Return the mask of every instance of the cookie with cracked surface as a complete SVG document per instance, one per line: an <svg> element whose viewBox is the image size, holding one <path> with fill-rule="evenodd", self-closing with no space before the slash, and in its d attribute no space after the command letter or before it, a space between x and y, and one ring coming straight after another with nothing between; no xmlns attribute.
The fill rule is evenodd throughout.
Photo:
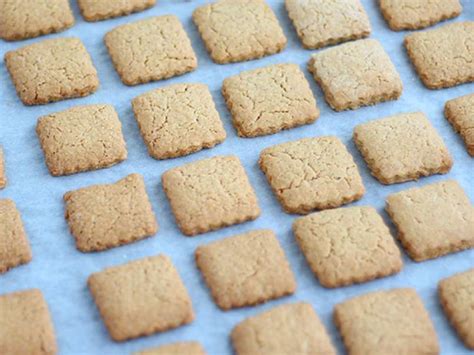
<svg viewBox="0 0 474 355"><path fill-rule="evenodd" d="M99 81L96 70L88 53L81 40L77 38L54 38L31 44L16 50L10 51L5 54L5 63L13 82L18 95L25 105L45 104L50 102L90 95L98 89Z"/></svg>
<svg viewBox="0 0 474 355"><path fill-rule="evenodd" d="M334 321L341 334L346 348L349 355L406 354L439 354L439 346L435 330L428 314L420 298L414 289L401 288L368 293L348 300L335 306L334 313Z"/></svg>
<svg viewBox="0 0 474 355"><path fill-rule="evenodd" d="M463 139L469 154L474 157L474 94L471 94L453 99L446 102L444 113L446 118L451 124L455 130L455 131L459 133Z"/></svg>
<svg viewBox="0 0 474 355"><path fill-rule="evenodd" d="M274 233L270 230L256 230L247 233L225 238L197 248L195 253L196 263L202 274L216 304L223 310L259 304L274 299L293 294L296 288L296 282L284 253Z"/></svg>
<svg viewBox="0 0 474 355"><path fill-rule="evenodd" d="M412 259L419 261L435 258L458 251L474 247L474 208L460 185L454 179L441 182L418 188L413 188L389 195L386 201L386 209L398 231L398 237Z"/></svg>
<svg viewBox="0 0 474 355"><path fill-rule="evenodd" d="M447 317L466 346L474 351L474 268L470 270L456 274L440 281L438 288L439 296L441 304Z"/></svg>
<svg viewBox="0 0 474 355"><path fill-rule="evenodd" d="M110 105L92 105L78 106L59 112L40 117L37 124L36 131L45 156L46 164L50 172L54 176L66 175L109 167L127 159L127 153L126 144L123 137L121 124L115 109Z"/></svg>
<svg viewBox="0 0 474 355"><path fill-rule="evenodd" d="M222 90L226 103L232 115L233 123L239 136L246 137L253 137L276 133L282 130L291 128L314 122L319 116L319 110L309 85L303 73L296 64L278 64L243 72L238 75L230 77L224 80Z"/></svg>
<svg viewBox="0 0 474 355"><path fill-rule="evenodd" d="M77 249L83 252L99 251L108 249L137 241L153 235L158 231L158 225L147 194L143 177L138 174L132 174L112 184L95 185L68 192L64 196L66 216L71 232L75 239Z"/></svg>
<svg viewBox="0 0 474 355"><path fill-rule="evenodd" d="M48 307L42 293L39 289L30 289L26 290L0 295L0 348L3 355L29 354L46 355L53 355L57 353L57 348L53 325L48 309Z"/></svg>
<svg viewBox="0 0 474 355"><path fill-rule="evenodd" d="M187 341L185 342L181 342L170 344L165 345L155 348L134 353L134 355L207 355L204 349L200 343L195 341Z"/></svg>
<svg viewBox="0 0 474 355"><path fill-rule="evenodd" d="M164 255L158 255L137 260L109 268L91 275L88 280L88 285L103 320L113 340L122 341L172 329L192 322L194 318L191 300L181 279L170 258Z"/></svg>
<svg viewBox="0 0 474 355"><path fill-rule="evenodd" d="M224 141L226 137L226 133L208 87L203 84L176 84L148 92L137 97L132 102L133 110L140 129L141 134L147 146L149 155L157 159L167 159L187 155L206 148L210 148Z"/></svg>
<svg viewBox="0 0 474 355"><path fill-rule="evenodd" d="M74 25L74 17L68 0L2 0L0 3L0 38L9 41L21 40L25 39L62 31Z"/></svg>
<svg viewBox="0 0 474 355"><path fill-rule="evenodd" d="M370 281L374 279L388 276L399 272L403 265L400 252L388 228L381 217L374 208L365 206L334 209L312 214L295 220L293 227L295 238L306 259L322 286L332 288Z"/></svg>
<svg viewBox="0 0 474 355"><path fill-rule="evenodd" d="M164 15L166 16L153 17L119 26L106 34L104 40L113 63L123 83L127 85L135 85L169 78L187 73L197 68L197 59L188 37L179 19L173 15Z"/></svg>
<svg viewBox="0 0 474 355"><path fill-rule="evenodd" d="M191 236L243 222L256 219L260 214L260 210L257 198L239 158L235 156L217 156L215 157L201 160L168 170L162 176L162 184L179 227L185 235Z"/></svg>
<svg viewBox="0 0 474 355"><path fill-rule="evenodd" d="M459 0L380 0L379 3L382 14L391 29L395 31L408 30L413 30L425 28L433 25L441 21L459 16L462 10Z"/></svg>
<svg viewBox="0 0 474 355"><path fill-rule="evenodd" d="M92 22L99 21L111 18L123 16L133 13L142 11L155 5L156 0L132 0L110 1L107 2L94 0L78 0L78 4L83 17L87 21Z"/></svg>
<svg viewBox="0 0 474 355"><path fill-rule="evenodd" d="M32 258L32 254L23 225L20 214L16 207L15 203L11 200L7 199L0 199L0 274L7 272L11 268L30 262Z"/></svg>
<svg viewBox="0 0 474 355"><path fill-rule="evenodd" d="M371 28L368 16L359 0L335 0L331 1L323 0L285 0L285 3L288 15L292 21L301 42L306 49L315 49L347 41L364 38L369 36L371 32Z"/></svg>
<svg viewBox="0 0 474 355"><path fill-rule="evenodd" d="M286 47L287 40L274 13L264 0L221 0L197 8L193 13L193 20L213 61L220 64L250 60L277 53Z"/></svg>
<svg viewBox="0 0 474 355"><path fill-rule="evenodd" d="M280 144L264 149L260 155L259 164L274 192L286 212L304 214L316 209L334 208L359 199L363 196L365 189L357 167L352 157L344 145L337 137L329 136L325 137L307 138Z"/></svg>
<svg viewBox="0 0 474 355"><path fill-rule="evenodd" d="M2 189L6 186L7 182L7 179L5 169L5 161L4 156L3 149L0 145L0 189Z"/></svg>
<svg viewBox="0 0 474 355"><path fill-rule="evenodd" d="M308 64L308 68L322 89L328 104L336 111L351 109L356 109L362 106L373 105L385 101L398 99L402 92L403 86L399 75L390 58L377 40L371 39L364 39L339 45L333 48L326 49L313 55Z"/></svg>
<svg viewBox="0 0 474 355"><path fill-rule="evenodd" d="M437 89L450 87L474 81L474 50L467 44L474 41L474 21L466 21L449 24L429 30L410 34L405 37L404 43L409 57L419 77L426 87L432 89Z"/></svg>
<svg viewBox="0 0 474 355"><path fill-rule="evenodd" d="M336 351L330 339L324 326L311 305L307 303L301 302L297 303L280 305L269 310L248 318L238 324L233 330L231 334L233 346L237 355L249 355L258 354L262 355L283 354L295 354L336 355Z"/></svg>
<svg viewBox="0 0 474 355"><path fill-rule="evenodd" d="M446 174L451 169L453 162L447 147L426 116L420 112L395 115L361 124L354 128L353 139L374 177L384 184L391 184L404 182L435 174Z"/></svg>

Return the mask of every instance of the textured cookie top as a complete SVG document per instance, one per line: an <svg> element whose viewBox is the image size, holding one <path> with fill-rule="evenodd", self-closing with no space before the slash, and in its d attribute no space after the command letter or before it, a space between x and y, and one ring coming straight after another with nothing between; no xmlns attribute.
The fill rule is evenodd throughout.
<svg viewBox="0 0 474 355"><path fill-rule="evenodd" d="M194 318L191 301L184 285L177 271L168 257L163 255L159 255L134 261L121 265L109 268L91 275L88 280L88 285L107 328L112 338L117 341L121 341L171 329L191 322Z"/></svg>
<svg viewBox="0 0 474 355"><path fill-rule="evenodd" d="M416 179L422 176L448 172L453 164L452 159L446 146L423 112L401 114L372 121L356 126L354 130L354 141L362 154L372 173L379 181L385 184L397 183Z"/></svg>
<svg viewBox="0 0 474 355"><path fill-rule="evenodd" d="M264 0L221 0L195 9L193 16L193 20L199 31L206 47L212 59L216 62L221 64L255 59L279 52L286 46L287 40L273 12Z"/></svg>
<svg viewBox="0 0 474 355"><path fill-rule="evenodd" d="M310 304L306 303L296 303L292 304L285 304L248 318L238 324L233 330L231 336L233 345L237 355L251 355L258 354L262 355L285 354L303 354L326 355L335 355L336 352L333 346L324 326Z"/></svg>
<svg viewBox="0 0 474 355"><path fill-rule="evenodd" d="M371 29L369 19L362 5L359 0L285 0L286 8L289 16L304 47L308 49L315 49L334 44L351 40L363 38L370 35Z"/></svg>
<svg viewBox="0 0 474 355"><path fill-rule="evenodd" d="M19 96L23 103L27 105L44 104L48 102L89 95L97 90L99 83L96 70L86 49L79 38L56 38L37 42L5 54L5 62Z"/></svg>
<svg viewBox="0 0 474 355"><path fill-rule="evenodd" d="M203 84L176 84L148 92L135 98L132 103L134 112L143 138L147 146L149 154L156 159L166 159L186 155L200 150L204 148L209 148L223 141L227 136L211 95L207 86Z"/></svg>
<svg viewBox="0 0 474 355"><path fill-rule="evenodd" d="M193 70L197 67L197 60L189 39L179 19L173 15L164 15L166 16L153 17L119 26L105 35L105 42L114 65L123 82L128 85L134 85L167 78L186 73Z"/></svg>
<svg viewBox="0 0 474 355"><path fill-rule="evenodd" d="M108 167L126 159L127 155L126 145L122 133L121 124L115 109L110 105L88 105L74 107L69 109L44 116L39 119L36 130L43 150L48 168L51 174L55 176L72 174L80 172Z"/></svg>
<svg viewBox="0 0 474 355"><path fill-rule="evenodd" d="M47 304L40 290L36 289L30 289L28 290L0 295L0 347L2 354L24 354L53 355L57 353L57 349L53 326L49 313Z"/></svg>
<svg viewBox="0 0 474 355"><path fill-rule="evenodd" d="M391 289L393 290L373 292L353 298L335 306L334 319L337 326L340 331L347 351L352 355L401 354L439 354L439 347L435 330L421 300L414 289Z"/></svg>
<svg viewBox="0 0 474 355"><path fill-rule="evenodd" d="M274 192L286 211L290 213L307 213L315 209L321 209L335 207L361 198L365 190L357 167L352 157L342 142L336 137L329 137L308 138L281 144L263 150L260 156L259 165L264 172Z"/></svg>
<svg viewBox="0 0 474 355"><path fill-rule="evenodd" d="M162 175L162 184L169 201L177 222L182 232L187 235L193 235L217 229L234 224L256 219L260 214L260 210L257 198L240 161L236 156L219 156L197 161L169 170Z"/></svg>
<svg viewBox="0 0 474 355"><path fill-rule="evenodd" d="M336 287L348 285L390 275L400 271L402 267L402 261L400 252L388 228L381 217L373 207L352 207L325 211L297 219L292 226L297 241L311 268L318 278L321 284L326 287Z"/></svg>
<svg viewBox="0 0 474 355"><path fill-rule="evenodd" d="M420 261L437 257L460 250L474 247L474 208L463 190L456 181L448 180L418 188L414 188L388 195L386 209L398 229L399 238L411 257L416 261Z"/></svg>
<svg viewBox="0 0 474 355"><path fill-rule="evenodd" d="M450 87L460 84L474 81L474 51L470 45L474 40L474 21L467 21L449 24L430 30L410 34L406 36L404 42L409 56L418 74L426 87L432 89L436 89Z"/></svg>
<svg viewBox="0 0 474 355"><path fill-rule="evenodd" d="M453 126L457 132L459 132L465 142L468 152L472 156L474 156L474 94L471 94L453 99L446 102L445 109L445 116Z"/></svg>
<svg viewBox="0 0 474 355"><path fill-rule="evenodd" d="M115 17L127 15L131 13L142 11L153 6L156 2L156 0L129 0L109 1L87 0L78 0L78 4L82 14L86 21L96 21L103 20Z"/></svg>
<svg viewBox="0 0 474 355"><path fill-rule="evenodd" d="M303 73L296 64L279 64L240 73L240 74L224 80L222 90L227 105L232 115L233 121L239 136L252 137L275 133L282 130L313 122L319 117L319 110L309 85Z"/></svg>
<svg viewBox="0 0 474 355"><path fill-rule="evenodd" d="M164 345L159 347L134 353L134 355L207 355L204 349L199 342L192 341L188 341L186 342L182 342Z"/></svg>
<svg viewBox="0 0 474 355"><path fill-rule="evenodd" d="M378 102L397 99L402 93L402 83L400 77L393 64L381 45L377 40L366 39L340 45L314 54L309 63L309 69L313 74L316 80L323 89L326 101L334 110L338 111L357 108L361 106L376 104Z"/></svg>
<svg viewBox="0 0 474 355"><path fill-rule="evenodd" d="M74 24L74 18L68 0L2 0L0 3L0 38L11 41L25 39L60 31L64 30L70 27Z"/></svg>
<svg viewBox="0 0 474 355"><path fill-rule="evenodd" d="M82 252L97 251L107 249L136 241L155 234L159 229L145 187L143 177L138 174L132 174L113 184L95 185L66 193L64 197L66 205L66 216L71 232L75 238L77 248Z"/></svg>
<svg viewBox="0 0 474 355"><path fill-rule="evenodd" d="M7 178L5 168L5 161L4 156L3 149L0 145L0 189L2 189L6 186L7 180Z"/></svg>

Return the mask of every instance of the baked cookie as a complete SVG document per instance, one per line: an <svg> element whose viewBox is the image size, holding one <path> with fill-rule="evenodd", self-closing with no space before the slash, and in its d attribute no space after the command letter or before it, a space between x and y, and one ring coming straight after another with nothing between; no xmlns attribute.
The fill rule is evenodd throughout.
<svg viewBox="0 0 474 355"><path fill-rule="evenodd" d="M6 186L7 182L7 179L5 169L5 162L3 150L1 146L0 147L0 189L2 189Z"/></svg>
<svg viewBox="0 0 474 355"><path fill-rule="evenodd" d="M204 349L199 342L192 341L185 341L187 342L182 342L164 345L159 347L155 348L134 353L134 355L207 355Z"/></svg>
<svg viewBox="0 0 474 355"><path fill-rule="evenodd" d="M451 124L455 130L455 131L459 133L463 139L467 148L469 154L474 157L474 94L471 94L453 99L446 102L444 113L446 118Z"/></svg>
<svg viewBox="0 0 474 355"><path fill-rule="evenodd" d="M274 13L264 0L221 0L197 8L193 13L193 20L213 61L220 64L250 60L277 53L285 48L287 40Z"/></svg>
<svg viewBox="0 0 474 355"><path fill-rule="evenodd" d="M109 1L85 0L78 0L78 4L83 17L87 21L93 22L126 15L133 13L142 11L155 5L156 0L131 0Z"/></svg>
<svg viewBox="0 0 474 355"><path fill-rule="evenodd" d="M336 111L358 108L362 106L373 105L380 102L399 99L403 86L399 75L390 59L379 42L373 39L365 39L344 44L318 52L313 55L308 65L309 70L323 90L327 103Z"/></svg>

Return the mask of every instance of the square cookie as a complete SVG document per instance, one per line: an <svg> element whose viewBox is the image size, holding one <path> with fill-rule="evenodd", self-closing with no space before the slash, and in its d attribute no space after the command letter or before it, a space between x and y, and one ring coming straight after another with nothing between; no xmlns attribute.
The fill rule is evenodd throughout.
<svg viewBox="0 0 474 355"><path fill-rule="evenodd" d="M5 54L5 63L13 82L18 95L25 105L35 105L72 98L87 96L96 91L99 86L99 81L96 70L88 53L81 40L77 38L54 38L31 44L16 50L10 51Z"/></svg>
<svg viewBox="0 0 474 355"><path fill-rule="evenodd" d="M395 31L406 30L412 30L424 28L435 24L441 21L459 16L462 10L459 0L380 0L379 3L382 14L391 29Z"/></svg>
<svg viewBox="0 0 474 355"><path fill-rule="evenodd" d="M237 355L251 355L258 354L263 355L288 354L336 355L336 351L332 344L325 328L311 305L307 303L299 302L301 303L286 304L278 306L254 316L248 318L238 324L233 330L231 334L233 346Z"/></svg>
<svg viewBox="0 0 474 355"><path fill-rule="evenodd" d="M53 355L57 353L57 346L53 326L45 299L39 289L30 289L26 290L0 295L0 347L2 354L7 355L24 354L47 355Z"/></svg>
<svg viewBox="0 0 474 355"><path fill-rule="evenodd" d="M448 24L434 29L410 34L405 37L404 43L411 61L415 69L425 86L431 89L437 89L450 87L465 83L474 81L474 51L468 44L474 42L474 21L467 21Z"/></svg>
<svg viewBox="0 0 474 355"><path fill-rule="evenodd" d="M467 148L469 154L474 157L474 94L471 94L453 99L446 102L444 113L447 119L453 127L461 136Z"/></svg>
<svg viewBox="0 0 474 355"><path fill-rule="evenodd" d="M141 259L117 266L111 267L91 275L88 280L88 285L93 297L111 337L116 341L122 341L172 329L191 322L194 318L191 300L185 287L171 260L165 254Z"/></svg>
<svg viewBox="0 0 474 355"><path fill-rule="evenodd" d="M127 159L127 151L119 118L112 105L96 105L78 106L59 112L40 117L37 124L36 131L45 156L46 164L50 172L54 176L66 175L109 167Z"/></svg>
<svg viewBox="0 0 474 355"><path fill-rule="evenodd" d="M6 186L7 182L7 179L5 169L5 162L3 150L1 146L0 147L0 189L2 189Z"/></svg>
<svg viewBox="0 0 474 355"><path fill-rule="evenodd" d="M207 86L203 84L176 84L148 92L137 97L132 102L133 110L143 138L151 156L157 159L167 159L187 155L205 148L210 148L224 141L227 136L211 95Z"/></svg>
<svg viewBox="0 0 474 355"><path fill-rule="evenodd" d="M115 183L111 184L95 185L68 192L64 196L66 215L70 230L76 241L76 248L83 252L100 251L127 244L140 240L155 234L159 228L146 191L145 184L142 176L138 174L131 174Z"/></svg>
<svg viewBox="0 0 474 355"><path fill-rule="evenodd" d="M285 3L288 15L292 21L300 40L305 48L310 49L315 49L347 41L368 37L371 32L371 28L368 16L359 0L285 0Z"/></svg>
<svg viewBox="0 0 474 355"><path fill-rule="evenodd" d="M110 1L84 0L78 0L78 4L82 15L86 21L93 22L126 15L147 9L155 5L156 0L132 0Z"/></svg>
<svg viewBox="0 0 474 355"><path fill-rule="evenodd" d="M319 110L309 85L303 73L296 64L278 64L254 70L242 72L238 75L230 77L224 80L222 90L226 103L232 115L233 123L240 137L253 137L276 133L282 130L291 128L314 122L319 116Z"/></svg>
<svg viewBox="0 0 474 355"><path fill-rule="evenodd" d="M115 68L124 84L132 85L165 79L195 70L197 66L197 59L187 35L178 18L173 15L164 15L166 16L153 17L119 26L105 35L105 43Z"/></svg>
<svg viewBox="0 0 474 355"><path fill-rule="evenodd" d="M445 279L441 280L438 288L440 301L445 313L458 334L468 348L474 350L474 268L457 274Z"/></svg>
<svg viewBox="0 0 474 355"><path fill-rule="evenodd" d="M341 208L312 214L308 216L296 219L293 225L294 236L312 270L322 285L330 288L344 286L364 282L398 273L401 269L403 264L399 250L388 228L381 217L373 207L363 207Z"/></svg>
<svg viewBox="0 0 474 355"><path fill-rule="evenodd" d="M412 259L416 261L421 261L434 258L465 249L474 247L474 209L465 193L456 181L450 180L414 188L389 195L386 201L386 209L398 231L398 237Z"/></svg>
<svg viewBox="0 0 474 355"><path fill-rule="evenodd" d="M356 297L335 306L334 321L341 334L348 353L352 355L361 354L367 355L392 354L439 354L439 347L435 330L427 312L421 300L414 289L407 288L373 292Z"/></svg>
<svg viewBox="0 0 474 355"><path fill-rule="evenodd" d="M296 283L294 277L284 253L274 233L270 230L256 230L247 233L225 238L197 248L195 254L197 266L201 271L206 282L217 305L224 310L240 307L250 306L295 293Z"/></svg>
<svg viewBox="0 0 474 355"><path fill-rule="evenodd" d="M451 169L453 162L449 152L443 141L425 115L421 112L400 114L364 123L355 127L353 137L355 143L369 167L372 175L384 184L390 184L404 182L435 174L445 174Z"/></svg>
<svg viewBox="0 0 474 355"><path fill-rule="evenodd" d="M134 353L134 355L207 355L204 349L199 342L192 341L187 341L185 342L181 342L170 344L165 345L155 348Z"/></svg>
<svg viewBox="0 0 474 355"><path fill-rule="evenodd" d="M25 231L23 225L20 214L16 207L15 203L11 200L7 199L0 199L0 275L6 272L10 269L17 266L28 263L32 259L32 255Z"/></svg>
<svg viewBox="0 0 474 355"><path fill-rule="evenodd" d="M220 64L250 60L277 53L285 48L287 40L274 13L264 0L221 0L198 8L193 13L193 20L213 61Z"/></svg>
<svg viewBox="0 0 474 355"><path fill-rule="evenodd" d="M162 175L162 183L179 227L184 234L190 236L255 219L261 214L257 198L240 161L236 156L218 156L211 158L205 159L183 165L169 170Z"/></svg>
<svg viewBox="0 0 474 355"><path fill-rule="evenodd" d="M70 7L69 0L2 0L0 3L0 38L9 41L20 40L35 37L65 30L74 24L74 17Z"/></svg>
<svg viewBox="0 0 474 355"><path fill-rule="evenodd" d="M305 214L315 209L333 208L360 199L365 191L358 169L352 157L342 142L337 137L329 136L327 137L307 138L277 145L264 149L260 155L259 164L274 192L286 212Z"/></svg>
<svg viewBox="0 0 474 355"><path fill-rule="evenodd" d="M402 92L403 86L399 75L390 58L377 40L371 39L366 39L343 44L314 54L308 64L308 68L324 92L326 101L334 110L339 111L358 108L362 106L373 105L380 102L398 99Z"/></svg>

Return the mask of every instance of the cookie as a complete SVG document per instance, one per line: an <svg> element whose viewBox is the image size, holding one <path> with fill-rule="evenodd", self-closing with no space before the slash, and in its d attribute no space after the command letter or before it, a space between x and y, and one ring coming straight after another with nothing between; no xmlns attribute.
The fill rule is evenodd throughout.
<svg viewBox="0 0 474 355"><path fill-rule="evenodd" d="M94 0L78 0L78 4L82 15L86 21L93 22L126 15L133 13L142 11L155 5L156 0L126 0L122 1L106 2Z"/></svg>
<svg viewBox="0 0 474 355"><path fill-rule="evenodd" d="M158 231L158 225L147 194L143 177L138 174L132 174L112 184L96 185L65 193L64 198L66 211L65 216L68 222L71 233L75 239L77 249L83 252L99 251L108 249L137 241L153 235Z"/></svg>
<svg viewBox="0 0 474 355"><path fill-rule="evenodd" d="M70 7L69 0L2 0L0 3L0 37L8 41L12 41L25 39L62 31L71 27L74 23L74 17Z"/></svg>
<svg viewBox="0 0 474 355"><path fill-rule="evenodd" d="M0 147L0 189L2 189L6 186L7 182L7 179L5 169L5 162L3 150L1 146Z"/></svg>
<svg viewBox="0 0 474 355"><path fill-rule="evenodd" d="M164 345L156 348L142 351L135 353L135 355L207 355L200 343L193 341L188 341L186 342L182 342Z"/></svg>
<svg viewBox="0 0 474 355"><path fill-rule="evenodd" d="M105 35L105 43L115 68L124 84L129 85L135 85L165 79L192 71L197 68L197 59L187 35L178 18L173 15L164 15L166 16L153 17L119 26Z"/></svg>
<svg viewBox="0 0 474 355"><path fill-rule="evenodd" d="M132 101L133 109L143 138L151 156L157 159L173 158L190 154L206 148L210 148L224 141L227 136L208 87L203 84L176 84L148 92L137 97Z"/></svg>
<svg viewBox="0 0 474 355"><path fill-rule="evenodd" d="M309 85L298 65L292 64L279 64L243 72L238 75L225 79L223 83L222 92L228 107L232 115L233 123L239 136L246 137L253 137L276 133L282 130L291 128L314 122L319 116L319 110Z"/></svg>
<svg viewBox="0 0 474 355"><path fill-rule="evenodd" d="M366 206L362 207L342 208L320 212L296 219L293 225L294 236L312 270L322 286L332 288L365 282L397 273L401 270L403 264L399 250L388 228L381 217L374 208Z"/></svg>
<svg viewBox="0 0 474 355"><path fill-rule="evenodd" d="M400 114L364 123L355 127L353 137L355 143L367 164L373 176L384 184L390 184L408 181L435 174L445 174L451 169L453 162L449 152L443 141L425 115L421 112Z"/></svg>
<svg viewBox="0 0 474 355"><path fill-rule="evenodd" d="M285 0L286 9L289 17L292 21L298 36L305 49L315 49L348 41L368 37L371 32L371 28L368 16L359 0L335 0L331 1L323 0Z"/></svg>
<svg viewBox="0 0 474 355"><path fill-rule="evenodd" d="M57 348L53 326L46 302L40 290L38 289L28 289L30 290L19 291L7 294L0 295L0 348L3 355L29 354L46 355L53 355L57 353Z"/></svg>
<svg viewBox="0 0 474 355"><path fill-rule="evenodd" d="M379 42L373 39L365 39L343 44L314 54L308 64L308 68L324 92L326 101L334 110L339 111L350 109L356 109L362 106L373 105L385 101L398 99L402 92L403 86L399 75L390 59Z"/></svg>
<svg viewBox="0 0 474 355"><path fill-rule="evenodd" d="M434 29L410 34L405 37L404 43L409 57L414 67L420 78L426 87L432 89L437 89L450 87L465 83L474 81L474 51L467 45L474 41L474 21L452 23Z"/></svg>
<svg viewBox="0 0 474 355"><path fill-rule="evenodd" d="M162 176L162 184L179 227L185 235L191 236L243 222L256 219L260 214L260 210L257 198L240 161L236 156L217 156L215 157L201 160L168 170Z"/></svg>
<svg viewBox="0 0 474 355"><path fill-rule="evenodd" d="M141 259L117 266L111 267L91 275L88 280L88 285L105 324L113 340L122 341L172 329L191 322L194 318L191 300L185 287L177 271L168 257L165 254Z"/></svg>
<svg viewBox="0 0 474 355"><path fill-rule="evenodd" d="M453 99L446 102L444 113L446 118L451 124L455 130L457 132L461 135L467 148L469 154L474 157L474 94L471 94Z"/></svg>
<svg viewBox="0 0 474 355"><path fill-rule="evenodd" d="M300 303L286 304L278 306L254 316L248 318L238 324L233 330L231 334L233 346L237 355L251 355L258 354L262 355L285 354L303 354L326 355L337 355L335 350L324 326L310 304L301 302Z"/></svg>
<svg viewBox="0 0 474 355"><path fill-rule="evenodd" d="M296 289L296 282L284 253L274 233L270 230L256 230L247 233L229 237L198 247L195 254L197 267L201 270L205 281L210 289L213 299L220 308L224 310L240 307L256 305L270 300L293 294Z"/></svg>
<svg viewBox="0 0 474 355"><path fill-rule="evenodd" d="M96 91L99 85L99 81L96 70L86 49L79 38L54 38L31 44L16 50L10 51L5 54L5 63L16 89L18 96L25 105L35 105L72 98L87 96Z"/></svg>
<svg viewBox="0 0 474 355"><path fill-rule="evenodd" d="M7 199L0 199L0 274L7 272L11 268L30 262L32 258L32 255L25 231L23 225L20 214L16 207L15 203L11 200Z"/></svg>
<svg viewBox="0 0 474 355"><path fill-rule="evenodd" d="M41 117L38 121L36 131L45 156L46 164L50 172L54 176L66 175L109 167L127 159L127 151L119 118L112 105L87 105L85 106L78 106Z"/></svg>
<svg viewBox="0 0 474 355"><path fill-rule="evenodd" d="M474 268L457 274L445 279L441 280L438 288L440 301L445 313L458 334L468 348L474 350Z"/></svg>
<svg viewBox="0 0 474 355"><path fill-rule="evenodd" d="M358 169L352 157L342 142L337 137L329 136L327 137L307 138L281 144L264 149L260 155L259 164L274 192L286 212L304 214L316 209L334 208L361 198L365 191Z"/></svg>
<svg viewBox="0 0 474 355"><path fill-rule="evenodd" d="M346 348L349 355L404 354L439 354L439 347L435 330L427 312L421 300L414 289L402 288L383 291L372 292L348 300L335 306L334 315L334 321L341 334Z"/></svg>
<svg viewBox="0 0 474 355"><path fill-rule="evenodd" d="M386 201L386 209L398 231L398 237L411 258L417 261L421 261L434 258L465 249L474 247L474 209L465 193L458 183L452 180L448 180L421 187L413 188L389 195Z"/></svg>
<svg viewBox="0 0 474 355"><path fill-rule="evenodd" d="M220 64L250 60L277 53L286 47L287 40L274 13L264 0L221 0L198 8L193 13L193 20L213 61Z"/></svg>
<svg viewBox="0 0 474 355"><path fill-rule="evenodd" d="M395 31L408 30L414 30L428 27L441 21L459 16L462 10L459 0L380 0L379 3L382 14L391 29Z"/></svg>

